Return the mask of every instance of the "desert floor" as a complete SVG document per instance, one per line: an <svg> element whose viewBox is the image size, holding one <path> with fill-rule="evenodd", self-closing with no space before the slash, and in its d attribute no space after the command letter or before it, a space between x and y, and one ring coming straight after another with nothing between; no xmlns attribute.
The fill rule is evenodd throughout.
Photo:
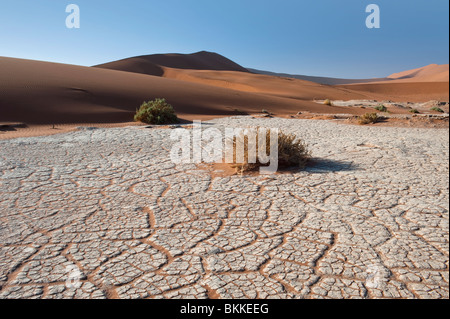
<svg viewBox="0 0 450 319"><path fill-rule="evenodd" d="M171 129L137 127L86 129L52 136L0 140L0 298L448 298L449 240L449 176L449 130L348 125L325 121L293 119L251 119L247 117L234 117L210 121L208 127L253 126L282 127L284 131L295 133L309 144L315 160L306 170L267 176L222 176L207 166L175 165L169 160ZM79 270L80 283L75 280L73 270Z"/></svg>

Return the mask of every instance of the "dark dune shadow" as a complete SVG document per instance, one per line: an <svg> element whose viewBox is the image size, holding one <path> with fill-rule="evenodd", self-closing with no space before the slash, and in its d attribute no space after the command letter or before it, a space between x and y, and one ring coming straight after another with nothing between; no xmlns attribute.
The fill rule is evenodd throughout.
<svg viewBox="0 0 450 319"><path fill-rule="evenodd" d="M27 128L27 125L23 124L24 123L10 124L1 124L0 122L0 131L6 132L7 131L17 131L17 128Z"/></svg>
<svg viewBox="0 0 450 319"><path fill-rule="evenodd" d="M13 131L17 131L15 128L11 127L4 126L0 126L0 132L5 132L9 131L9 132Z"/></svg>

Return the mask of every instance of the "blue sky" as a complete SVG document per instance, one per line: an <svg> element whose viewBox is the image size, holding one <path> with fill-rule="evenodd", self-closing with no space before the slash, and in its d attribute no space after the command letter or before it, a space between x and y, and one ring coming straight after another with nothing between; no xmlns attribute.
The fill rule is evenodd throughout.
<svg viewBox="0 0 450 319"><path fill-rule="evenodd" d="M243 0L126 0L119 1L107 0L0 0L0 56L23 58L82 65L88 66L132 56L159 53L190 53L203 50L217 52L246 67L286 73L353 78L380 77L396 72L423 66L434 63L445 64L449 62L449 1L443 0ZM381 29L366 29L366 6L371 3L378 4L381 10ZM71 3L77 4L81 11L81 29L67 29L65 23L67 15L64 8Z"/></svg>

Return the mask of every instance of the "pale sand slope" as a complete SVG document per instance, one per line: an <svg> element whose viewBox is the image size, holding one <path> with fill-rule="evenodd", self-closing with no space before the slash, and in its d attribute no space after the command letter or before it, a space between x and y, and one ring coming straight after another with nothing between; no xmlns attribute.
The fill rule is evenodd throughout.
<svg viewBox="0 0 450 319"><path fill-rule="evenodd" d="M248 112L259 112L263 109L268 109L279 114L295 114L300 111L308 111L320 113L357 113L362 111L344 107L328 107L308 101L311 96L305 96L305 100L301 100L252 92L244 92L221 87L135 73L104 69L9 58L0 58L0 122L24 122L31 124L118 122L130 122L136 109L143 101L161 97L166 98L174 107L180 117L190 119L200 119L237 114L236 110ZM335 98L343 98L342 90L316 87L318 95L323 88L323 94L317 97L333 97L331 93L336 94ZM360 98L361 94L347 94L349 99ZM294 90L305 90L300 83Z"/></svg>
<svg viewBox="0 0 450 319"><path fill-rule="evenodd" d="M395 82L449 82L449 64L443 65L432 64L424 67L412 70L402 72L393 74L387 77L390 79L395 80Z"/></svg>
<svg viewBox="0 0 450 319"><path fill-rule="evenodd" d="M279 127L302 138L309 145L316 162L305 170L270 176L250 176L214 177L208 169L189 164L175 166L170 160L171 130L132 128L86 130L49 137L17 139L0 142L0 298L208 298L399 298L449 298L448 269L449 255L448 182L449 130L349 126L325 121L251 118L215 119L206 127ZM77 266L83 277L79 289L69 289L64 285L70 274L66 266Z"/></svg>

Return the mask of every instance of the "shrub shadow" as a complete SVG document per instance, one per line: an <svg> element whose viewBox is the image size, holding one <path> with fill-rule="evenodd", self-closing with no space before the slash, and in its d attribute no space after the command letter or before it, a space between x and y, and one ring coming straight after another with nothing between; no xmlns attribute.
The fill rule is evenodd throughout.
<svg viewBox="0 0 450 319"><path fill-rule="evenodd" d="M304 171L316 173L342 172L347 171L351 171L358 170L358 166L352 162L348 161L342 161L327 159L314 158L310 160Z"/></svg>

